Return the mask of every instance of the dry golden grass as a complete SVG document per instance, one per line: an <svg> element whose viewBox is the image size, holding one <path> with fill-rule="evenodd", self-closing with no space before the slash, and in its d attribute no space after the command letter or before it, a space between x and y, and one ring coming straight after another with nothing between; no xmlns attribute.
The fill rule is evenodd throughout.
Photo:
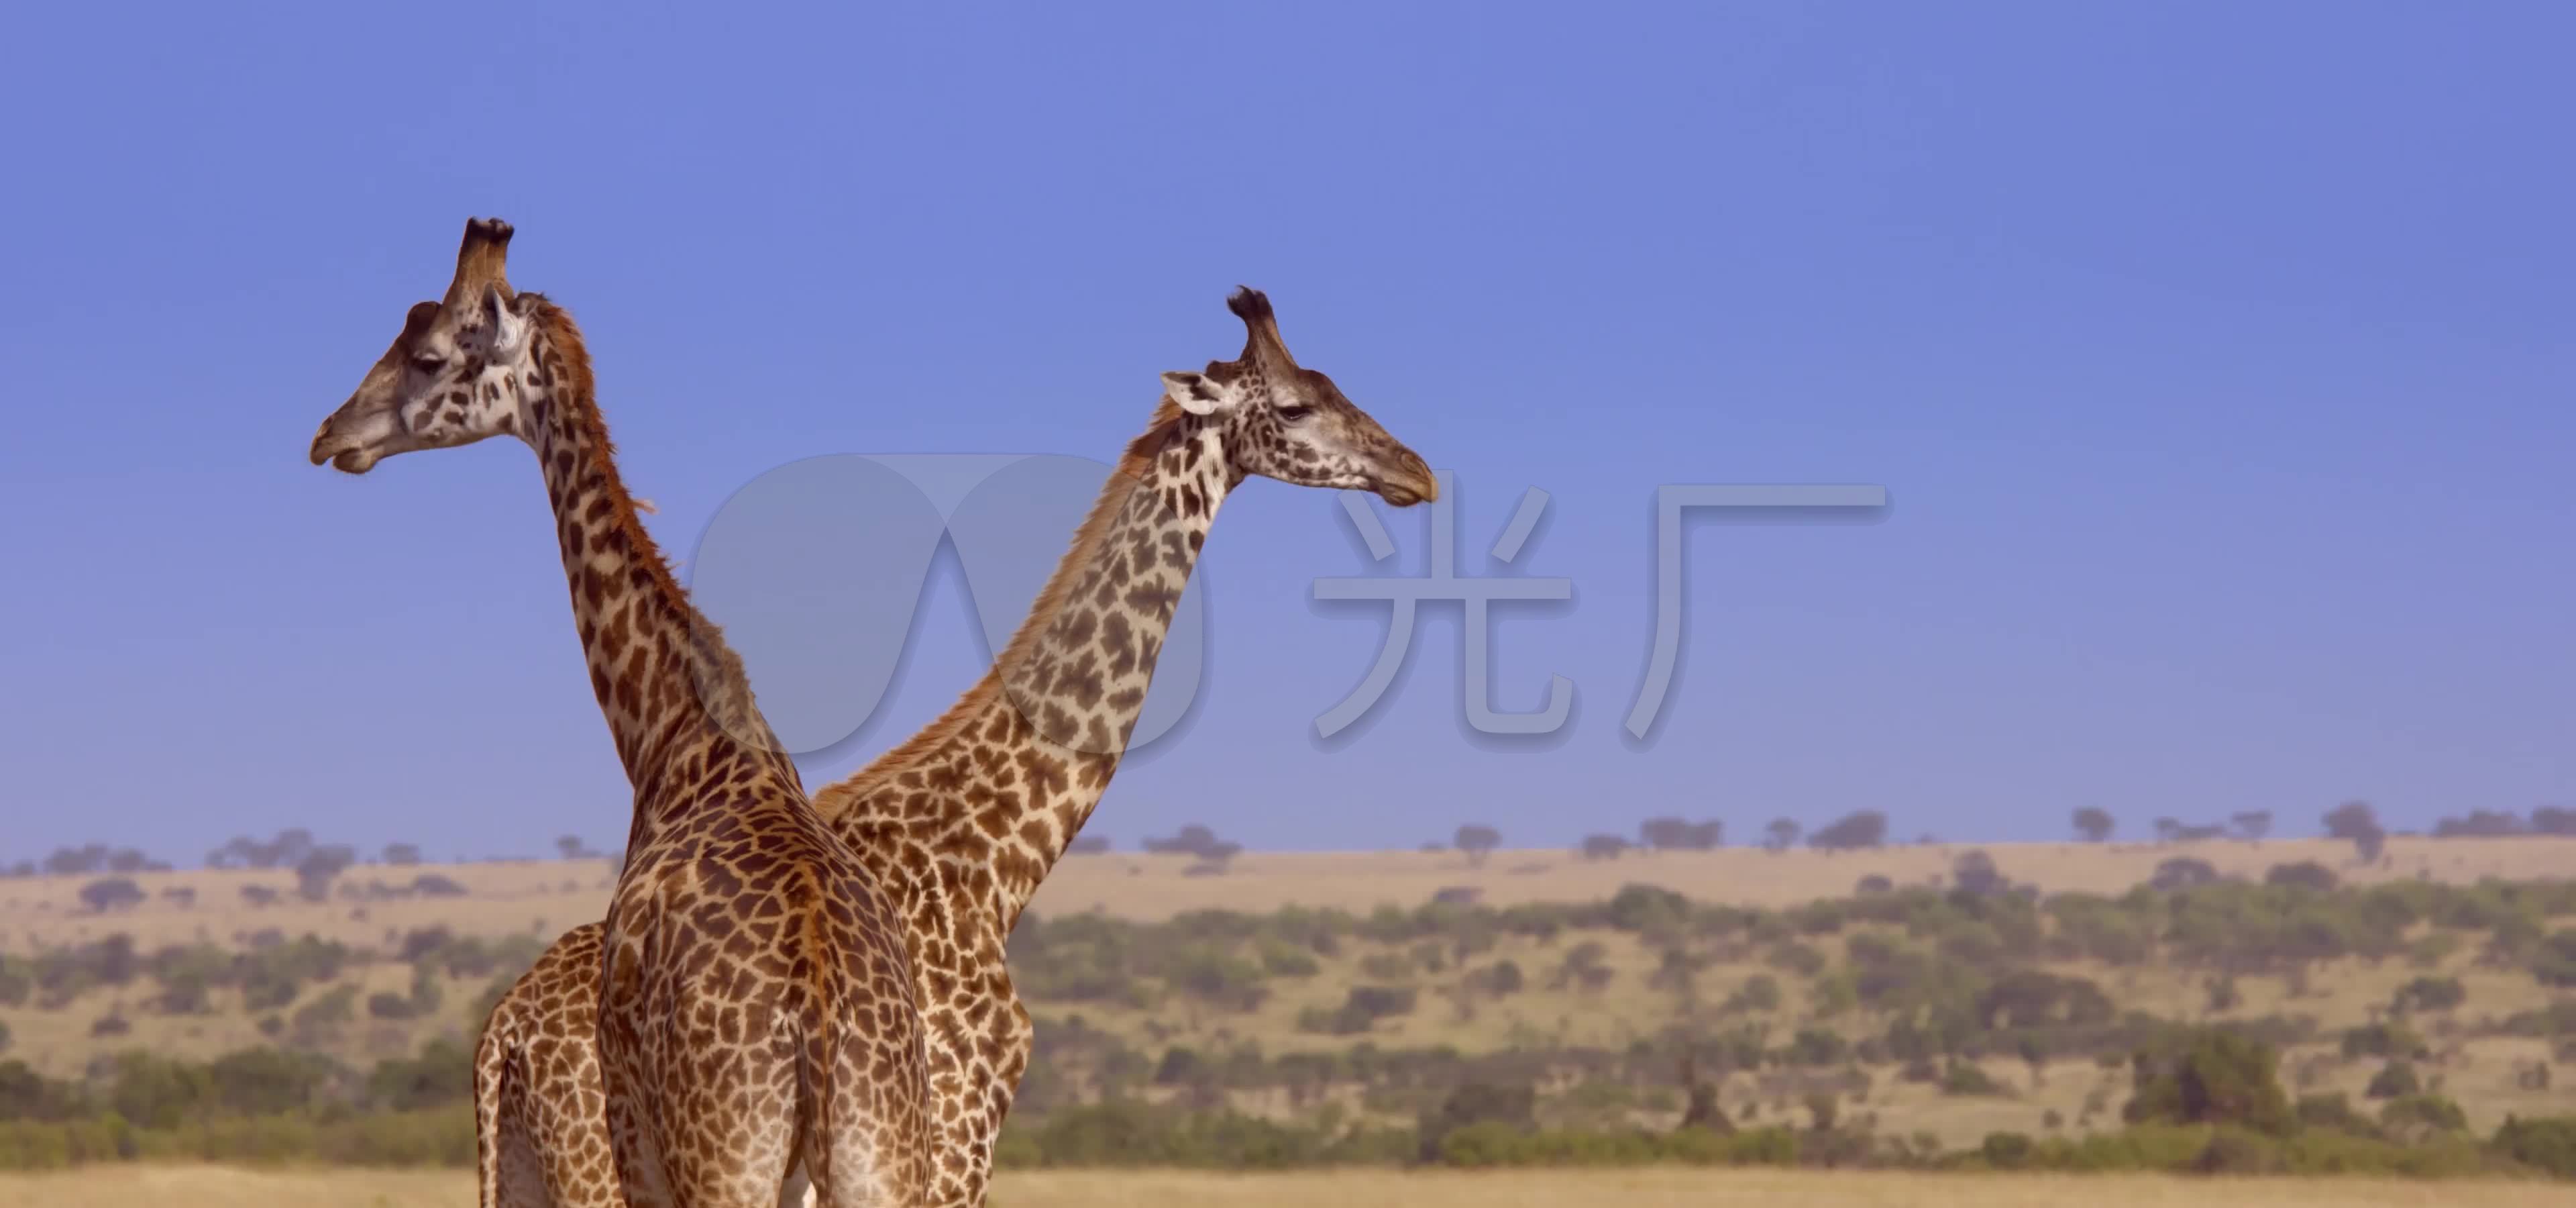
<svg viewBox="0 0 2576 1208"><path fill-rule="evenodd" d="M1964 846L1936 844L1831 856L1803 849L1780 854L1745 848L1588 861L1558 850L1501 851L1476 868L1455 852L1246 853L1222 876L1186 876L1187 857L1114 854L1068 858L1053 872L1032 906L1043 915L1098 910L1121 917L1155 921L1197 908L1265 912L1296 904L1364 911L1382 904L1415 907L1446 886L1473 887L1489 905L1598 900L1633 882L1665 886L1704 901L1775 907L1850 894L1859 879L1877 873L1900 885L1920 885L1947 874ZM532 931L553 935L602 914L612 873L601 861L531 861L395 869L370 865L351 869L344 882L404 884L425 871L445 875L468 887L470 897L311 904L292 899L293 876L282 871L200 870L136 875L152 902L105 917L81 908L77 895L85 876L0 882L0 951L23 951L125 931L144 947L198 940L220 944L267 927L369 945L412 928L439 925L477 936ZM2391 839L2385 866L2353 869L2351 845L2328 840L2222 841L2172 845L1983 844L2008 876L2048 891L2120 891L2149 878L2158 862L2181 854L2204 860L2223 873L2258 877L2273 864L2313 859L2358 882L2425 876L2446 882L2567 876L2570 844L2529 839ZM263 885L288 897L281 904L254 909L239 896L247 885ZM168 889L194 890L195 905L183 907L159 896Z"/></svg>
<svg viewBox="0 0 2576 1208"><path fill-rule="evenodd" d="M1118 854L1070 858L1044 886L1035 909L1157 919L1205 906L1263 912L1287 905L1418 905L1444 886L1473 886L1487 903L1601 900L1631 881L1665 885L1700 900L1779 905L1848 894L1864 875L1921 885L1947 872L1962 847L1905 847L1845 855L1747 850L1651 855L1590 863L1560 851L1505 851L1472 869L1458 853L1245 854L1225 876L1184 876L1187 859ZM362 948L391 949L410 929L440 925L464 934L550 936L601 911L612 879L600 861L353 868L343 884L403 883L433 870L467 886L468 897L307 903L291 897L292 876L279 871L189 871L136 876L151 901L107 916L81 909L74 877L0 882L0 952L25 952L126 931L143 950L192 941L234 947L261 930L317 934ZM1522 1045L1575 1044L1618 1048L1670 1024L1678 1004L1648 983L1659 957L1630 936L1585 935L1606 947L1614 982L1600 994L1549 984L1566 948L1507 937L1478 962L1512 958L1530 975L1528 991L1466 1011L1428 991L1417 1013L1381 1024L1368 1039L1383 1046L1447 1044L1472 1052ZM2386 868L2352 869L2350 845L2323 841L2209 842L2174 847L2031 844L1987 847L2007 875L2051 889L2117 890L2149 876L2157 862L2185 853L2233 874L2256 876L2275 863L2315 859L2358 881L2421 874L2448 881L2564 875L2565 844L2534 841L2395 839ZM267 1041L232 989L216 991L213 1014L172 1016L149 1009L145 983L128 993L91 992L64 1010L0 1009L14 1055L55 1076L72 1076L100 1051L133 1046L196 1060ZM1219 1011L1180 998L1143 1011L1086 1006L1084 1020L1145 1048L1254 1042L1270 1053L1344 1048L1353 1040L1298 1031L1301 1010L1337 1006L1351 985L1370 980L1352 949L1311 978L1272 978L1267 1000L1249 1012ZM1997 1063L1993 1072L2019 1093L2012 1100L1962 1100L1886 1083L1846 1110L1879 1112L1881 1132L1931 1131L1963 1144L1998 1126L2037 1132L2047 1110L2077 1121L2093 1071L2060 1067L2040 1086L2016 1063ZM2402 962L2316 965L2301 997L2279 977L2241 977L2238 1016L2309 1014L2330 1030L2364 1022L2414 970ZM482 979L446 982L446 1007L431 1020L358 1022L327 1050L358 1063L409 1052L431 1034L465 1034ZM2528 1105L2513 1084L2513 1063L2546 1055L2509 1042L2475 1042L2449 1068L2450 1088L2482 1127ZM2152 966L2123 969L2070 965L2128 1006L2172 1018L2205 1018L2203 974ZM2468 1020L2538 1006L2548 995L2526 972L2474 968L2463 953L2445 967L2470 987ZM1763 967L1748 961L1705 970L1696 986L1701 1002L1719 1002ZM409 969L390 962L356 966L345 977L364 993L408 991ZM1782 977L1789 1001L1768 1020L1783 1033L1808 1011L1805 979ZM2309 1089L2359 1090L2369 1064L2353 1063ZM132 1026L123 1036L93 1037L93 1021L113 1012ZM251 884L286 895L278 905L250 907L240 895ZM1455 969L1407 979L1435 988L1456 978ZM162 896L174 888L194 891L193 905Z"/></svg>
<svg viewBox="0 0 2576 1208"><path fill-rule="evenodd" d="M1199 908L1265 912L1291 905L1333 905L1363 911L1381 904L1415 907L1446 886L1474 887L1489 905L1605 899L1630 882L1661 885L1702 901L1777 907L1850 894L1860 878L1877 873L1900 885L1924 884L1947 874L1966 845L1891 848L1833 856L1806 850L1775 854L1747 848L1586 861L1567 851L1501 851L1477 868L1455 853L1250 853L1220 877L1184 877L1185 858L1114 854L1068 859L1051 875L1032 907L1047 914L1097 909L1124 918L1157 919ZM2008 876L2050 892L2077 890L2118 892L2148 879L2161 861L2183 854L2206 861L2223 873L2258 878L2275 863L2315 860L2358 882L2427 876L2452 883L2490 876L2520 879L2567 876L2571 845L2542 840L2390 840L2387 867L2352 869L2352 845L2328 840L2220 841L2172 845L1983 844Z"/></svg>
<svg viewBox="0 0 2576 1208"><path fill-rule="evenodd" d="M1384 1204L1421 1208L1556 1208L1613 1203L1624 1208L2052 1208L2078 1202L2093 1208L2200 1208L2218 1202L2237 1208L2435 1208L2536 1208L2567 1203L2564 1185L2483 1181L2424 1183L2353 1179L2190 1180L2153 1176L1946 1175L1668 1169L1627 1172L1520 1171L1491 1174L1363 1172L1239 1176L1173 1172L1052 1172L1002 1175L991 1200L999 1208L1354 1208ZM107 1167L53 1175L0 1177L0 1208L151 1208L175 1202L206 1208L464 1208L474 1204L473 1182L465 1173L335 1172L259 1172L210 1167Z"/></svg>

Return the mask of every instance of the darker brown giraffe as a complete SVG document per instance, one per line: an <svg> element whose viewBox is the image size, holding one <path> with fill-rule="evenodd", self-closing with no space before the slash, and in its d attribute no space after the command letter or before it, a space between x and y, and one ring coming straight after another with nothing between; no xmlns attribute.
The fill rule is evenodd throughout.
<svg viewBox="0 0 2576 1208"><path fill-rule="evenodd" d="M1434 497L1438 487L1425 462L1349 401L1326 375L1297 366L1280 338L1269 300L1246 288L1228 300L1249 331L1239 358L1162 376L1165 392L1145 433L1131 443L1028 616L986 676L939 719L850 778L816 793L815 806L897 901L927 1023L937 1161L932 1203L980 1205L987 1189L993 1146L1029 1059L1033 1030L1005 967L1005 941L1032 895L1093 811L1120 763L1181 594L1223 499L1249 475L1301 485L1373 491L1398 507ZM477 1084L485 1150L513 1154L599 1147L604 1124L578 1058L564 1057L548 1079ZM478 1047L478 1062L504 1061L501 1022L557 1040L580 1037L594 963L578 956L599 941L596 926L574 930L506 995ZM546 1200L510 1199L509 1208L543 1206Z"/></svg>
<svg viewBox="0 0 2576 1208"><path fill-rule="evenodd" d="M541 295L512 292L502 271L511 228L496 220L471 221L444 301L415 304L395 342L313 439L311 459L359 475L387 456L516 435L536 450L554 513L573 610L594 691L635 794L627 857L606 920L551 951L538 967L562 990L538 1017L497 1011L476 1068L479 1112L496 1100L536 1113L525 1134L562 1138L547 1147L486 1146L481 1156L482 1199L613 1205L625 1198L692 1208L771 1208L808 1181L828 1208L919 1204L928 1181L927 1069L921 1017L891 901L808 802L796 770L761 717L738 659L680 589L620 479L582 337L567 313ZM557 1132L546 1112L577 1115L585 1127ZM578 1088L559 1100L535 1093L554 1086Z"/></svg>

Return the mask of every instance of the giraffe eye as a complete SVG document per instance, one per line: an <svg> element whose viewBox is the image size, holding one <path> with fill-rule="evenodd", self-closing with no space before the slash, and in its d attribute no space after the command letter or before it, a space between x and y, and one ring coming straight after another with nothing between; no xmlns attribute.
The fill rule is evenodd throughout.
<svg viewBox="0 0 2576 1208"><path fill-rule="evenodd" d="M440 372L444 367L445 363L444 359L433 355L414 356L410 361L414 368L424 373L434 375Z"/></svg>
<svg viewBox="0 0 2576 1208"><path fill-rule="evenodd" d="M1312 408L1304 406L1283 406L1276 411L1280 419L1284 422L1293 423L1301 421L1312 413Z"/></svg>

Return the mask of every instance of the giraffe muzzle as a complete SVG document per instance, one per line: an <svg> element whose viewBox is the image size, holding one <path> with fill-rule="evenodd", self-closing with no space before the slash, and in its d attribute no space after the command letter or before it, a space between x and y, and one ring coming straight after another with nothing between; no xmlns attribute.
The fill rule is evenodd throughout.
<svg viewBox="0 0 2576 1208"><path fill-rule="evenodd" d="M355 439L334 433L332 424L327 421L317 433L309 451L311 464L318 466L328 463L338 470L352 474L365 474L378 459Z"/></svg>
<svg viewBox="0 0 2576 1208"><path fill-rule="evenodd" d="M1392 458L1392 467L1382 476L1377 493L1392 507L1404 507L1438 499L1439 489L1437 479L1423 458L1406 448Z"/></svg>

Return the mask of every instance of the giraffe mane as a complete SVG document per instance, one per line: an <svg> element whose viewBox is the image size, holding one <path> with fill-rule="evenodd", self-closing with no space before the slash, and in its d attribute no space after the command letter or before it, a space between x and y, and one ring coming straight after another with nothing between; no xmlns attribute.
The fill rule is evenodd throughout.
<svg viewBox="0 0 2576 1208"><path fill-rule="evenodd" d="M850 776L816 791L811 801L822 816L831 819L926 756L938 750L970 724L1002 691L1002 673L1025 655L1065 603L1083 569L1100 548L1126 500L1189 415L1167 398L1160 401L1147 430L1130 443L1074 536L1069 549L1042 588L1030 610L990 669L942 715Z"/></svg>
<svg viewBox="0 0 2576 1208"><path fill-rule="evenodd" d="M675 575L667 557L642 521L638 511L653 510L649 502L636 499L625 485L617 465L615 445L597 401L595 375L584 337L568 311L539 292L525 291L517 295L530 306L535 326L563 353L562 377L551 390L569 420L583 428L591 454L590 470L616 488L603 493L610 504L609 528L624 535L634 566L650 578L649 598L676 604L691 635L699 708L732 737L748 741L756 738L769 752L783 756L784 749L758 710L744 665L716 624L704 616Z"/></svg>

